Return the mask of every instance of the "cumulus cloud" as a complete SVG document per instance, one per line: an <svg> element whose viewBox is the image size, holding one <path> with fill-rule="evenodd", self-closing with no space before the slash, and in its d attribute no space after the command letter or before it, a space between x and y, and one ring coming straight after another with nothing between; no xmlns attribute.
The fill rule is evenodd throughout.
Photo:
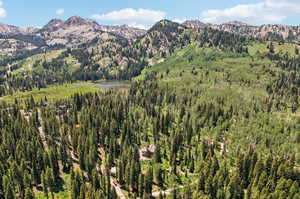
<svg viewBox="0 0 300 199"><path fill-rule="evenodd" d="M56 9L56 14L59 15L63 15L65 12L65 10L63 9L58 9L57 11Z"/></svg>
<svg viewBox="0 0 300 199"><path fill-rule="evenodd" d="M182 23L186 21L188 19L175 18L171 20L173 21L181 24Z"/></svg>
<svg viewBox="0 0 300 199"><path fill-rule="evenodd" d="M126 8L124 9L118 10L103 14L95 14L91 17L95 20L96 20L104 22L111 22L121 24L128 24L132 26L148 28L156 22L166 17L166 13L162 11L151 10L147 9L138 9Z"/></svg>
<svg viewBox="0 0 300 199"><path fill-rule="evenodd" d="M0 0L0 18L3 18L7 16L6 10L1 6L3 6L3 2L4 1Z"/></svg>
<svg viewBox="0 0 300 199"><path fill-rule="evenodd" d="M288 16L300 14L300 0L265 0L259 3L249 4L242 4L234 6L234 7L221 10L215 9L202 12L200 17L203 22L212 23L222 23L228 21L237 20L256 25L270 23L280 23L288 17Z"/></svg>
<svg viewBox="0 0 300 199"><path fill-rule="evenodd" d="M144 26L146 25L134 23L129 23L131 24L126 24L131 27L140 29L144 29L144 30L148 28L149 27Z"/></svg>

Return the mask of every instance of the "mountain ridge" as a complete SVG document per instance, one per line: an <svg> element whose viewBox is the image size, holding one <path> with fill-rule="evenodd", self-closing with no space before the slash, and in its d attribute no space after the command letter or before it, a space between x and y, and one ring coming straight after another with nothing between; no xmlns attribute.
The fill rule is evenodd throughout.
<svg viewBox="0 0 300 199"><path fill-rule="evenodd" d="M135 40L140 38L153 30L157 27L163 29L162 23L166 23L170 25L172 21L164 19L153 25L153 27L148 30L144 30L126 25L113 26L101 25L90 19L85 19L79 16L72 16L66 20L56 19L51 20L41 28L22 28L15 26L0 23L0 41L1 45L0 50L0 55L13 55L22 53L28 51L40 49L41 47L46 48L56 46L75 47L79 45L93 41L94 39L107 40L120 37L130 40ZM268 40L287 41L296 43L300 43L300 26L278 25L268 25L254 26L238 21L232 21L217 25L213 24L204 23L199 20L188 20L180 24L180 23L172 22L188 29L199 29L210 28L250 37L266 39ZM172 38L176 40L173 36Z"/></svg>

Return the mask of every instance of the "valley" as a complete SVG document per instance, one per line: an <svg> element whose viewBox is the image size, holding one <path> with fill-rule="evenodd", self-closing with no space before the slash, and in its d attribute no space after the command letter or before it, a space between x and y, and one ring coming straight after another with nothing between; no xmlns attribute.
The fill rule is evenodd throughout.
<svg viewBox="0 0 300 199"><path fill-rule="evenodd" d="M146 199L150 198L177 199L256 199L299 198L300 168L300 49L296 36L292 39L252 35L252 27L235 22L213 27L197 21L191 21L181 24L166 20L159 21L147 31L128 28L133 36L129 38L121 35L121 26L107 28L116 34L100 29L101 25L78 17L74 17L65 21L54 20L40 30L25 30L39 32L41 38L51 38L43 35L45 30L58 37L48 42L62 41L60 30L65 30L65 38L70 38L66 26L78 27L74 31L80 35L66 45L43 49L35 53L13 54L2 56L0 62L0 175L0 198L75 199L94 199L98 198L117 199ZM90 40L90 34L86 27L91 27L98 38ZM248 34L228 31L228 27L237 27Z"/></svg>

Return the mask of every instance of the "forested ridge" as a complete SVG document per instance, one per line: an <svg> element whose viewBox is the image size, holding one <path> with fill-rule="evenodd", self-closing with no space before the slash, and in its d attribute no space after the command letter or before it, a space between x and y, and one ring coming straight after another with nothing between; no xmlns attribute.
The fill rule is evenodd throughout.
<svg viewBox="0 0 300 199"><path fill-rule="evenodd" d="M9 73L4 72L1 81L0 116L0 198L7 199L59 198L88 199L106 198L111 199L142 198L205 199L300 199L300 107L299 100L300 88L299 51L297 45L283 42L259 40L212 29L192 30L165 20L153 27L146 36L133 43L128 43L124 40L109 42L94 41L77 49L67 49L33 57L30 63L26 61L14 63L16 68ZM87 93L76 93L69 98L53 99L46 95L41 98L33 95L28 98L18 97L32 90L46 89L53 84L71 85L79 80L98 80L100 79L132 79L132 86L127 89L110 89ZM31 63L33 70L24 71ZM107 67L102 68L100 64L109 63ZM106 62L108 58L116 62Z"/></svg>

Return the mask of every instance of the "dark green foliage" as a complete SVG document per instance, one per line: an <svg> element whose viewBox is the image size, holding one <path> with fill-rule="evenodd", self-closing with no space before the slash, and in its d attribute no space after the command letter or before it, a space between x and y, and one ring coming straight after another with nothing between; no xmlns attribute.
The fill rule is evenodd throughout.
<svg viewBox="0 0 300 199"><path fill-rule="evenodd" d="M127 191L131 198L150 198L156 190L171 189L169 198L185 198L250 199L299 197L299 189L300 179L298 167L299 163L300 126L299 119L295 119L299 113L299 58L275 52L273 42L269 46L269 51L261 64L256 64L255 60L262 61L259 56L249 57L247 45L252 39L208 28L193 32L178 24L164 20L151 29L145 37L129 44L122 40L113 44L100 41L81 46L77 49L68 49L50 62L45 61L34 63L35 68L42 66L44 70L25 77L10 75L1 80L0 95L20 90L30 90L35 87L40 88L55 83L71 82L77 80L118 79L129 79L139 74L147 64L148 58L159 57L167 57L177 50L188 46L184 54L159 72L152 71L145 73L143 80L134 82L131 88L123 92L111 90L104 92L85 94L76 94L69 99L53 102L46 100L36 101L33 96L24 102L24 107L20 106L21 102L15 99L15 104L0 103L0 198L10 199L19 198L34 199L34 190L41 190L46 198L54 198L58 192L67 191L72 199L99 198L116 199L119 193L115 187ZM119 70L117 61L106 67L100 67L94 59L97 55L101 58L110 58L114 60L120 56L130 59L127 70ZM69 56L75 57L81 64L78 70L73 73L67 72L68 66L63 60ZM235 73L234 68L238 59L244 61L252 60L250 64ZM187 65L176 72L174 66L179 61ZM229 58L231 63L222 68L214 65L228 63ZM69 185L65 185L67 176L70 175ZM165 194L160 193L157 197L166 198ZM162 43L167 45L160 48Z"/></svg>

